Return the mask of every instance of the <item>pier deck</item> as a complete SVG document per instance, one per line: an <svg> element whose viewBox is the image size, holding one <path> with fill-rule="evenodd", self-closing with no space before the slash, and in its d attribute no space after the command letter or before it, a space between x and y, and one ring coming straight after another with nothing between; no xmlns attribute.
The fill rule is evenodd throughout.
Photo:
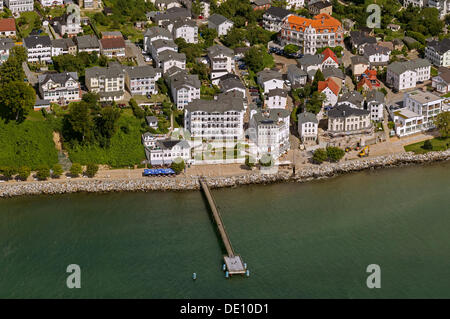
<svg viewBox="0 0 450 319"><path fill-rule="evenodd" d="M205 179L201 178L200 177L199 181L202 188L207 199L213 215L214 219L219 231L220 236L227 252L227 256L224 256L224 261L227 269L230 275L237 274L245 274L246 270L242 258L238 255L236 255L232 246L224 225L219 211Z"/></svg>

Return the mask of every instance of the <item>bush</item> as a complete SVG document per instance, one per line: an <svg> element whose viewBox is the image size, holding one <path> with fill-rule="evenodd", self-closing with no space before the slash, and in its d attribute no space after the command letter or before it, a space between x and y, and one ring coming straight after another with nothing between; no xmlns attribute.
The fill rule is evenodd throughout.
<svg viewBox="0 0 450 319"><path fill-rule="evenodd" d="M269 167L273 166L273 157L269 154L265 154L260 158L259 163L262 167Z"/></svg>
<svg viewBox="0 0 450 319"><path fill-rule="evenodd" d="M60 164L54 164L52 167L52 177L54 178L58 178L62 175L63 171L63 170Z"/></svg>
<svg viewBox="0 0 450 319"><path fill-rule="evenodd" d="M18 178L23 181L27 180L31 173L31 169L30 168L26 166L23 166L18 169Z"/></svg>
<svg viewBox="0 0 450 319"><path fill-rule="evenodd" d="M13 177L12 176L16 173L16 171L13 167L5 166L0 168L0 171L4 178L4 179L9 180Z"/></svg>
<svg viewBox="0 0 450 319"><path fill-rule="evenodd" d="M423 145L423 148L427 150L432 150L433 148L432 142L430 140L426 140Z"/></svg>
<svg viewBox="0 0 450 319"><path fill-rule="evenodd" d="M43 165L39 167L36 172L36 177L40 180L47 180L50 176L50 170L48 166L47 165Z"/></svg>
<svg viewBox="0 0 450 319"><path fill-rule="evenodd" d="M315 150L313 156L313 161L316 163L320 164L326 160L328 156L327 157L327 153L325 149L320 148L320 149Z"/></svg>
<svg viewBox="0 0 450 319"><path fill-rule="evenodd" d="M73 163L70 169L70 173L72 176L73 177L77 177L82 173L82 169L81 164L77 163Z"/></svg>
<svg viewBox="0 0 450 319"><path fill-rule="evenodd" d="M327 155L329 161L336 162L337 162L344 157L345 153L345 151L337 147L327 147L326 151Z"/></svg>
<svg viewBox="0 0 450 319"><path fill-rule="evenodd" d="M179 157L177 158L175 158L171 165L171 167L175 172L177 174L181 173L184 169L185 167L185 163L183 159Z"/></svg>
<svg viewBox="0 0 450 319"><path fill-rule="evenodd" d="M245 165L250 168L254 167L255 166L255 162L256 162L254 158L249 156L246 156L245 161Z"/></svg>
<svg viewBox="0 0 450 319"><path fill-rule="evenodd" d="M97 173L99 168L100 167L96 164L91 163L87 165L85 173L88 177L93 178Z"/></svg>

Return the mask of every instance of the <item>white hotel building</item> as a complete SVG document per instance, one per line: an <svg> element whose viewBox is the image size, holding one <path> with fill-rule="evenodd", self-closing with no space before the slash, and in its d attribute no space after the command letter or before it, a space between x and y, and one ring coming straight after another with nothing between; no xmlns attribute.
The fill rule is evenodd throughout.
<svg viewBox="0 0 450 319"><path fill-rule="evenodd" d="M387 68L386 79L386 83L398 91L415 88L418 82L423 82L430 79L431 75L431 66L430 62L424 59L417 59L404 62L397 62L391 63Z"/></svg>
<svg viewBox="0 0 450 319"><path fill-rule="evenodd" d="M12 13L17 13L29 11L33 11L34 9L34 0L4 0L4 3Z"/></svg>
<svg viewBox="0 0 450 319"><path fill-rule="evenodd" d="M242 98L228 97L223 97L219 96L217 100L205 100L197 99L188 104L185 108L184 128L191 133L191 138L200 143L205 140L208 141L221 141L225 140L230 141L241 141L244 137L244 107Z"/></svg>

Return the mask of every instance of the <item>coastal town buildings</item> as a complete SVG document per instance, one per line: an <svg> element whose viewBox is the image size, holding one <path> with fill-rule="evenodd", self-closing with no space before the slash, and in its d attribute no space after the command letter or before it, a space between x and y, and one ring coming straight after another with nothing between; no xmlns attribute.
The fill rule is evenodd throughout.
<svg viewBox="0 0 450 319"><path fill-rule="evenodd" d="M113 63L106 67L97 67L87 68L85 71L85 78L86 86L90 92L98 93L100 97L100 101L118 101L123 99L125 91L125 72L123 68L118 64Z"/></svg>
<svg viewBox="0 0 450 319"><path fill-rule="evenodd" d="M13 13L19 13L23 12L32 11L34 10L34 0L4 0L4 3L7 8Z"/></svg>
<svg viewBox="0 0 450 319"><path fill-rule="evenodd" d="M80 84L78 81L78 76L76 72L66 72L62 73L52 73L40 75L38 78L39 86L39 92L42 98L45 100L62 105L66 105L71 102L76 102L81 100L81 91Z"/></svg>
<svg viewBox="0 0 450 319"><path fill-rule="evenodd" d="M126 68L126 85L132 95L140 95L157 94L158 92L156 82L158 79L162 77L162 69L156 69L150 66L133 66Z"/></svg>
<svg viewBox="0 0 450 319"><path fill-rule="evenodd" d="M366 110L352 107L346 104L340 104L331 109L328 113L328 134L333 137L338 136L342 136L358 134L367 134L371 132L372 128L372 123L370 117L370 112Z"/></svg>
<svg viewBox="0 0 450 319"><path fill-rule="evenodd" d="M442 66L446 67L450 66L450 39L446 38L441 41L434 40L428 43L425 49L425 58L429 60L433 65L438 66Z"/></svg>
<svg viewBox="0 0 450 319"><path fill-rule="evenodd" d="M294 15L288 16L282 27L280 38L282 45L291 44L295 44L302 48L305 54L315 54L318 48L342 46L344 38L344 31L341 23L336 19L327 14L320 14L311 19Z"/></svg>
<svg viewBox="0 0 450 319"><path fill-rule="evenodd" d="M27 51L27 61L31 63L47 63L51 62L52 50L52 43L49 36L29 36L24 39L24 46Z"/></svg>
<svg viewBox="0 0 450 319"><path fill-rule="evenodd" d="M218 36L223 36L227 34L229 30L233 27L234 23L230 20L219 14L212 14L208 19L208 27L217 31Z"/></svg>
<svg viewBox="0 0 450 319"><path fill-rule="evenodd" d="M394 88L395 90L399 91L416 87L417 83L426 81L430 79L431 73L431 66L430 62L424 59L417 59L404 62L395 62L390 64L387 68L386 80L387 84Z"/></svg>
<svg viewBox="0 0 450 319"><path fill-rule="evenodd" d="M318 120L315 114L308 112L303 112L297 115L298 121L298 130L299 136L302 142L303 143L316 142L318 134Z"/></svg>

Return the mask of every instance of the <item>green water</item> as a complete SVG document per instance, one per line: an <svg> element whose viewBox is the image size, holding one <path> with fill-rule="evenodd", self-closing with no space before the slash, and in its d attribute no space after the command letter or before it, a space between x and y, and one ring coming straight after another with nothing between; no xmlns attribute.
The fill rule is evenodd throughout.
<svg viewBox="0 0 450 319"><path fill-rule="evenodd" d="M450 163L429 166L371 171L303 184L284 184L264 186L251 186L213 191L235 250L242 255L251 272L250 278L237 277L227 280L222 271L222 249L200 192L168 193L77 194L57 196L26 197L0 200L0 297L19 298L27 297L38 298L80 297L191 298L387 298L396 297L419 298L450 298ZM67 289L66 284L66 266L77 263L81 268L81 289ZM366 266L377 263L381 268L381 289L368 289L366 285ZM191 279L193 271L198 274L195 282Z"/></svg>

